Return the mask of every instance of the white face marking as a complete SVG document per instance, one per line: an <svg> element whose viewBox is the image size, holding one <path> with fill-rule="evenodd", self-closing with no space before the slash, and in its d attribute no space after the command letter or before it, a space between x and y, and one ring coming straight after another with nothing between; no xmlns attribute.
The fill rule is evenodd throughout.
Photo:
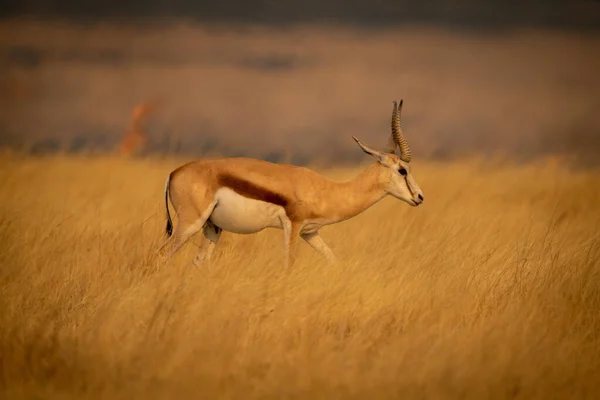
<svg viewBox="0 0 600 400"><path fill-rule="evenodd" d="M287 217L283 207L270 203L245 197L228 188L219 188L215 195L216 206L211 214L210 219L214 224L224 230L235 233L246 234L255 233L269 227L282 228L281 219Z"/></svg>
<svg viewBox="0 0 600 400"><path fill-rule="evenodd" d="M423 202L422 192L416 181L412 175L410 169L410 165L400 160L396 163L390 166L390 182L388 188L388 192L393 196L407 203L412 206L417 206Z"/></svg>

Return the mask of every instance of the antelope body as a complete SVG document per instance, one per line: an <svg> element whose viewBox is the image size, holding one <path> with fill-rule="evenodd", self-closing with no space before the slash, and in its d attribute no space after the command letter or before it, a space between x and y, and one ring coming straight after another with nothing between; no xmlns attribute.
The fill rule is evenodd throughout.
<svg viewBox="0 0 600 400"><path fill-rule="evenodd" d="M174 170L167 178L165 186L165 199L167 215L167 239L159 250L170 244L169 258L195 234L202 229L205 239L194 260L195 264L210 258L223 230L241 234L252 234L267 228L278 228L283 230L286 265L293 264L292 250L299 236L315 250L321 253L331 262L335 261L335 256L319 235L318 231L322 227L354 217L387 195L391 195L415 207L423 202L422 192L410 172L411 154L400 127L401 103L394 102L389 152L381 152L370 148L353 138L363 150L377 161L353 179L343 182L333 181L307 168L269 162L251 158L222 158L193 161ZM178 223L174 231L169 211L169 198L177 214ZM394 154L398 146L400 150L400 155Z"/></svg>

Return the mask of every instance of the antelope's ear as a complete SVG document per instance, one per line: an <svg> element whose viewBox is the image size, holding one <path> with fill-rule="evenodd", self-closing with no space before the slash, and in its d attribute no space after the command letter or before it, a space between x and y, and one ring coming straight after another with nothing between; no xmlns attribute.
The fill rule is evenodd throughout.
<svg viewBox="0 0 600 400"><path fill-rule="evenodd" d="M364 152L376 158L378 162L385 166L391 166L395 163L389 153L386 153L375 150L365 145L361 142L355 137L353 135L353 138L361 148Z"/></svg>

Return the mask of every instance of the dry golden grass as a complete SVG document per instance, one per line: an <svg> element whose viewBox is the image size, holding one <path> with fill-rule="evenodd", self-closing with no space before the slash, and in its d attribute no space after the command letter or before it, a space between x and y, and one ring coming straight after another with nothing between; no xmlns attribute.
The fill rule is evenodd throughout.
<svg viewBox="0 0 600 400"><path fill-rule="evenodd" d="M147 398L523 398L589 398L600 395L600 246L600 174L539 165L515 167L503 162L467 162L456 164L415 163L414 172L425 193L425 205L416 209L389 198L352 220L323 229L322 234L343 263L330 268L306 244L299 245L298 264L288 271L282 269L282 232L274 230L251 236L223 235L213 266L194 268L189 264L196 247L190 243L167 266L155 263L151 255L162 239L164 225L163 184L167 172L185 160L122 160L111 158L86 159L82 157L24 158L8 155L0 156L0 244L0 384L3 398ZM349 177L356 171L328 171L327 176Z"/></svg>

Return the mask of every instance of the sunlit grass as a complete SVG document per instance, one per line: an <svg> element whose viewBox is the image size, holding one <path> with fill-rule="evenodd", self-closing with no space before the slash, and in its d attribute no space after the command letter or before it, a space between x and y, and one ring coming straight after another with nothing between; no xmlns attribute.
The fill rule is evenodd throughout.
<svg viewBox="0 0 600 400"><path fill-rule="evenodd" d="M55 157L37 158L2 156L0 163L0 387L5 397L20 398L402 398L591 398L600 395L600 234L600 173L574 172L556 165L513 166L506 162L414 163L414 173L425 194L425 203L418 209L388 198L354 219L322 229L322 236L342 262L333 268L303 243L298 246L298 263L290 270L283 270L282 231L268 230L247 237L224 233L212 265L196 269L190 264L197 247L190 242L167 266L156 263L152 254L162 239L164 225L163 186L166 175L185 160L122 160L114 158ZM339 169L322 172L337 179L348 179L356 170Z"/></svg>

